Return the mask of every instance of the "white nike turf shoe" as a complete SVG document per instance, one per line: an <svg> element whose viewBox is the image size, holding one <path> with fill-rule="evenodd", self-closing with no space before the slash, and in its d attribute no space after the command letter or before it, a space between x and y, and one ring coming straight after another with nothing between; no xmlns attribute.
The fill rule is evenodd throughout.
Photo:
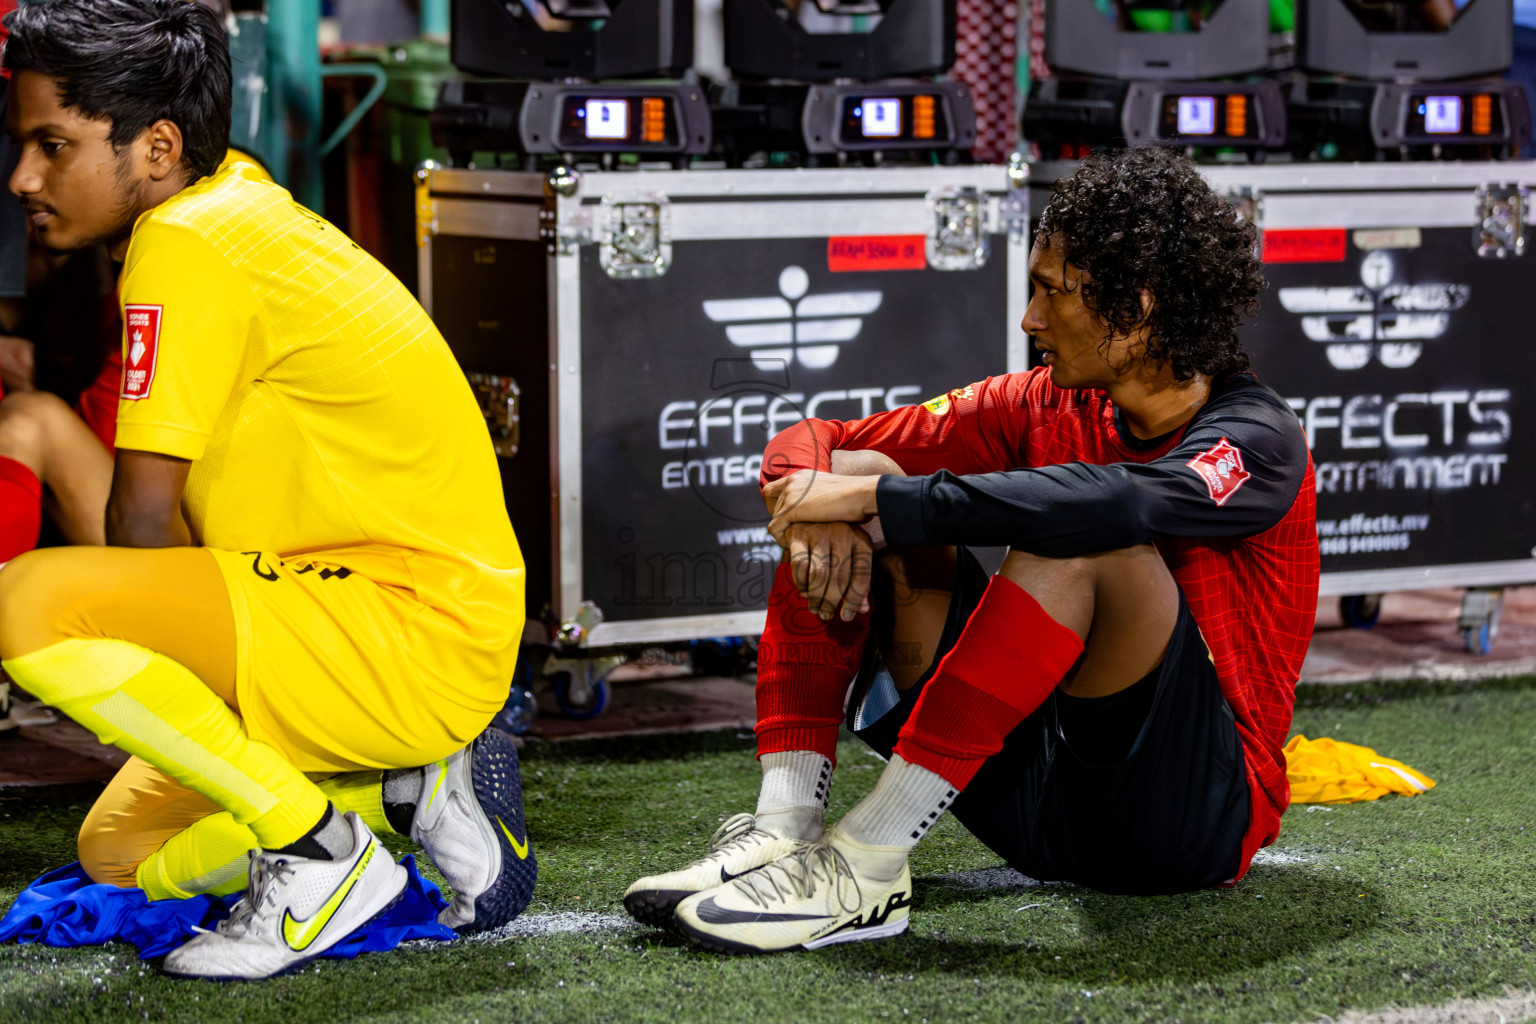
<svg viewBox="0 0 1536 1024"><path fill-rule="evenodd" d="M410 831L411 838L425 849L456 893L450 905L438 915L440 922L464 935L500 927L518 916L530 902L537 875L537 859L529 849L517 748L509 736L494 728L487 728L468 748L423 768L423 783Z"/></svg>
<svg viewBox="0 0 1536 1024"><path fill-rule="evenodd" d="M666 926L672 923L674 908L684 899L696 893L719 886L755 869L812 844L802 840L782 837L775 833L756 828L754 815L741 812L728 820L711 836L708 855L676 871L641 878L631 885L623 898L624 907L636 920L655 926Z"/></svg>
<svg viewBox="0 0 1536 1024"><path fill-rule="evenodd" d="M256 980L297 969L325 952L396 901L407 884L407 874L355 813L344 815L353 833L353 854L340 860L309 859L281 853L256 851L250 861L248 889L227 918L167 955L163 968L170 975L225 980Z"/></svg>
<svg viewBox="0 0 1536 1024"><path fill-rule="evenodd" d="M838 943L882 939L906 932L912 889L904 850L858 844L833 827L818 841L728 883L690 896L676 907L675 918L684 932L708 948L729 952L764 953L796 948L813 949ZM870 870L877 866L890 868L899 855L899 868L892 877Z"/></svg>

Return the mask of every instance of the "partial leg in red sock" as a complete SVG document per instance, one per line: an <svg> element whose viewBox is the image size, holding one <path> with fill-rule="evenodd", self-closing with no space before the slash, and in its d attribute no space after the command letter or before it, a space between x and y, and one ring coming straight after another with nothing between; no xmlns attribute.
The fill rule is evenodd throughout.
<svg viewBox="0 0 1536 1024"><path fill-rule="evenodd" d="M943 658L900 733L895 752L910 763L924 766L962 790L987 758L1001 750L1004 737L1046 699L1084 652L1084 642L1074 631L1054 620L1029 593L1004 577L994 576L954 647Z"/></svg>
<svg viewBox="0 0 1536 1024"><path fill-rule="evenodd" d="M787 561L778 566L770 592L767 621L758 652L758 671L756 687L758 754L791 750L816 751L835 763L837 738L847 691L859 667L869 632L869 614L860 614L852 622L824 621L808 609L806 601L795 588Z"/></svg>

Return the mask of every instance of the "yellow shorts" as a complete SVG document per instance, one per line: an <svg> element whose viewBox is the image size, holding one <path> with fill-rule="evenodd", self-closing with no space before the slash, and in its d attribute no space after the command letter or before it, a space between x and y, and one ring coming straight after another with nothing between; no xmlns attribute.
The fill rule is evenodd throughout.
<svg viewBox="0 0 1536 1024"><path fill-rule="evenodd" d="M516 651L498 660L474 645L445 642L440 625L409 592L375 583L337 561L207 549L215 558L229 593L236 640L235 687L239 710L250 736L282 750L300 770L311 774L421 765L456 752L482 731L505 701Z"/></svg>
<svg viewBox="0 0 1536 1024"><path fill-rule="evenodd" d="M20 599L10 603L0 623L6 649L20 655L72 637L126 640L167 656L189 669L243 718L249 736L282 752L300 771L314 775L426 764L460 749L483 729L505 700L517 652L505 633L487 636L417 601L410 589L378 583L342 563L196 548L63 547L29 552L4 570ZM366 563L368 552L356 552L358 565Z"/></svg>

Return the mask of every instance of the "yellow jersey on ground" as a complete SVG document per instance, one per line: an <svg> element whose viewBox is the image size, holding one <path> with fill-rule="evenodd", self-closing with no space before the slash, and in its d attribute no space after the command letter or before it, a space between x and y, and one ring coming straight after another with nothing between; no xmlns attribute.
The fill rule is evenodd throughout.
<svg viewBox="0 0 1536 1024"><path fill-rule="evenodd" d="M121 280L125 364L118 418L118 447L193 460L182 505L195 544L230 551L266 551L288 560L344 567L382 585L404 591L483 651L518 642L523 616L523 561L507 514L491 440L471 389L440 333L408 291L374 259L244 161L233 161L142 216L135 225Z"/></svg>

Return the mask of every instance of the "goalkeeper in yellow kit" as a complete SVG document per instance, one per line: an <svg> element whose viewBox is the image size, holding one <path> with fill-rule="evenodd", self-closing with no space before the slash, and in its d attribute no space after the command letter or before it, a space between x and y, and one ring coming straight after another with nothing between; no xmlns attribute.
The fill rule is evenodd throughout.
<svg viewBox="0 0 1536 1024"><path fill-rule="evenodd" d="M343 234L238 163L219 170L230 126L230 64L222 26L205 7L180 0L51 0L13 13L3 63L13 73L6 127L23 151L9 185L28 212L35 242L57 252L103 242L123 264L124 370L105 547L54 548L21 555L0 572L0 660L13 681L133 756L91 811L80 836L81 862L95 880L142 887L153 898L246 890L229 919L168 956L168 972L201 977L266 977L316 957L390 904L406 883L374 831L407 832L425 847L458 893L442 920L464 932L498 926L526 906L536 868L528 848L514 747L487 724L506 696L523 624L524 566L504 507L494 455L473 395L441 336L403 287Z"/></svg>

